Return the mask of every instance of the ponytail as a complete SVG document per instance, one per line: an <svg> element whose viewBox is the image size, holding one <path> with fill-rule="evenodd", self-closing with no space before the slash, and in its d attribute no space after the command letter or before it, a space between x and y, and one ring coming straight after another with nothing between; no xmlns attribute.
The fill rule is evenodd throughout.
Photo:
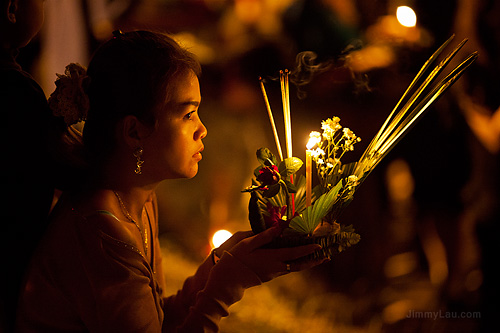
<svg viewBox="0 0 500 333"><path fill-rule="evenodd" d="M89 79L86 73L86 68L78 64L72 63L65 67L65 74L57 74L56 87L55 91L51 94L48 100L48 104L54 116L49 141L50 146L49 148L55 162L54 169L55 187L61 190L67 190L79 185L82 179L84 179L87 172L88 166L87 158L83 143L82 136L83 121L86 120L89 108L89 100L86 92L86 88Z"/></svg>
<svg viewBox="0 0 500 333"><path fill-rule="evenodd" d="M48 102L49 106L53 112L54 116L59 116L64 118L64 122L69 126L73 125L86 119L89 107L89 101L85 89L88 84L88 77L86 74L86 68L77 63L70 63L65 70L65 74L57 74L56 89L49 98Z"/></svg>

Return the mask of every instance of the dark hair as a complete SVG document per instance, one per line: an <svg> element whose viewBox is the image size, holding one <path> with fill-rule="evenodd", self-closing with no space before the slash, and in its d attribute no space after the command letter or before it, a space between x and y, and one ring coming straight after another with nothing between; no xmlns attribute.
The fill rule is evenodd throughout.
<svg viewBox="0 0 500 333"><path fill-rule="evenodd" d="M115 32L113 38L99 47L93 56L88 68L87 73L89 80L87 91L89 99L89 109L83 133L83 141L86 149L91 159L99 161L106 158L115 146L114 138L116 123L127 115L133 115L146 124L154 125L156 118L154 111L159 104L168 102L177 77L192 71L199 77L201 73L200 65L191 53L179 46L179 44L166 34L147 31L134 31L125 33Z"/></svg>

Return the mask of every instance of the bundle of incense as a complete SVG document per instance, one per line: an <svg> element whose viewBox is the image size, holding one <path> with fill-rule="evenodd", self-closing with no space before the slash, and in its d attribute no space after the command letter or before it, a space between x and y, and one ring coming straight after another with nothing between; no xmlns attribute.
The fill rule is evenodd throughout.
<svg viewBox="0 0 500 333"><path fill-rule="evenodd" d="M292 146L291 116L290 111L289 88L289 70L280 71L280 78L282 99L284 119L285 132L286 144L287 158L293 157ZM295 195L291 193L290 198L291 202L290 204L291 208L287 208L287 213L289 217L293 216L295 213ZM293 185L294 182L293 175L291 175L290 180Z"/></svg>
<svg viewBox="0 0 500 333"><path fill-rule="evenodd" d="M293 157L292 146L291 116L290 111L289 88L289 70L282 71L281 69L280 74L281 95L282 99L283 111L285 134L285 139L287 158ZM272 127L277 150L282 161L284 159L274 119L262 78L260 78L260 85L268 113L269 119ZM293 216L295 212L294 194L291 194L291 203L288 209L288 216ZM290 180L293 184L293 176L291 176Z"/></svg>
<svg viewBox="0 0 500 333"><path fill-rule="evenodd" d="M289 158L293 156L292 153L292 143L291 120L290 110L289 91L289 74L288 70L280 71L280 76L281 90L283 109L285 130L286 144L287 157Z"/></svg>
<svg viewBox="0 0 500 333"><path fill-rule="evenodd" d="M280 76L281 94L283 107L283 111L285 134L285 139L287 158L292 157L292 143L291 120L290 110L289 91L289 70L280 71ZM262 78L259 78L260 82L261 89L264 99L270 122L272 127L277 150L282 161L284 159L282 150L276 127L268 98Z"/></svg>
<svg viewBox="0 0 500 333"><path fill-rule="evenodd" d="M356 167L353 174L357 176L360 182L364 180L368 175L378 164L394 147L415 124L433 102L434 102L461 77L465 70L475 61L478 56L477 50L471 54L433 87L432 84L442 72L457 53L468 40L464 40L437 65L432 70L425 78L425 75L446 47L453 40L454 34L426 61L392 111L357 163Z"/></svg>

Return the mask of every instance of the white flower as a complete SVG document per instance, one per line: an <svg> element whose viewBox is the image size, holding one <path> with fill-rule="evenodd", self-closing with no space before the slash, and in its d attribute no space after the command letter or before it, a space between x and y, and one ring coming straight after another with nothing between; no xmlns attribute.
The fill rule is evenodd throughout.
<svg viewBox="0 0 500 333"><path fill-rule="evenodd" d="M320 142L321 138L321 133L317 131L311 131L309 136L312 140L313 138L319 142Z"/></svg>
<svg viewBox="0 0 500 333"><path fill-rule="evenodd" d="M348 184L352 186L357 186L358 184L358 177L355 175L350 175L347 180Z"/></svg>
<svg viewBox="0 0 500 333"><path fill-rule="evenodd" d="M353 139L351 138L355 137L354 133L348 128L343 128L343 132L345 137L348 139Z"/></svg>
<svg viewBox="0 0 500 333"><path fill-rule="evenodd" d="M311 156L315 159L316 159L320 156L324 156L325 154L325 153L321 148L317 148L317 149L311 151Z"/></svg>
<svg viewBox="0 0 500 333"><path fill-rule="evenodd" d="M324 139L328 140L332 140L336 132L342 128L342 127L339 123L341 118L337 117L332 117L334 118L329 118L323 121L322 120L321 126L323 133L322 135Z"/></svg>

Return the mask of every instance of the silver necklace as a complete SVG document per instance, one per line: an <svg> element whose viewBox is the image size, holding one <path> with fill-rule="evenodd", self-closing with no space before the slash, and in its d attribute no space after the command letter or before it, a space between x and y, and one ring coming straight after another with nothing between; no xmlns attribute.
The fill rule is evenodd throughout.
<svg viewBox="0 0 500 333"><path fill-rule="evenodd" d="M134 224L138 229L142 239L146 256L148 255L148 243L147 232L146 228L141 228L139 224L134 220L124 204L124 203L119 194L115 191L113 191L119 202L122 213L126 216L128 220Z"/></svg>

